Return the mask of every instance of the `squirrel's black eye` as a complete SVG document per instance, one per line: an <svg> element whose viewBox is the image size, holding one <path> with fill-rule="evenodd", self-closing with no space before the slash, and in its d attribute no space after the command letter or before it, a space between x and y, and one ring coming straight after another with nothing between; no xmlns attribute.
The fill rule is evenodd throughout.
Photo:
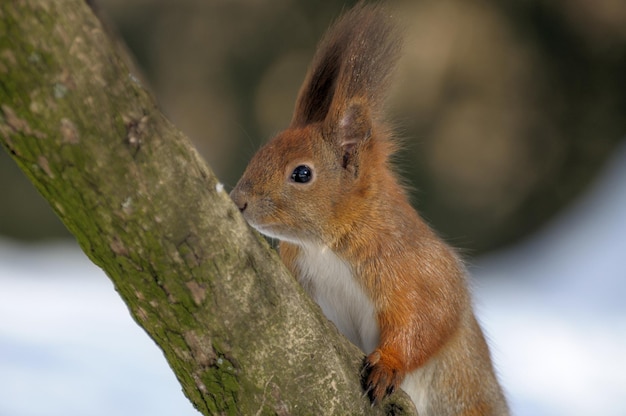
<svg viewBox="0 0 626 416"><path fill-rule="evenodd" d="M292 180L297 183L306 183L310 181L312 177L312 170L308 166L304 165L298 165L294 170L291 175Z"/></svg>

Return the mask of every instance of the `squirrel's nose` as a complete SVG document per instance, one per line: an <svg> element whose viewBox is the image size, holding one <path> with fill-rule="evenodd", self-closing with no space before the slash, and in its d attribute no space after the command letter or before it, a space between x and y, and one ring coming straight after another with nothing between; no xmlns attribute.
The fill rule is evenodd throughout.
<svg viewBox="0 0 626 416"><path fill-rule="evenodd" d="M229 196L233 201L240 211L241 212L243 213L247 207L248 206L248 202L244 199L245 195L236 187L236 188L232 190Z"/></svg>

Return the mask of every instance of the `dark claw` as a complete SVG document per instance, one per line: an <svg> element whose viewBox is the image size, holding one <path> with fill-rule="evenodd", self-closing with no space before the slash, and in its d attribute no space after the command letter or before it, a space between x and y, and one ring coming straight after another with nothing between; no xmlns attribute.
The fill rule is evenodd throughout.
<svg viewBox="0 0 626 416"><path fill-rule="evenodd" d="M372 365L372 361L366 358L363 363L363 366L360 373L361 380L361 384L364 390L364 394L368 397L372 405L373 406L379 403L384 398L394 393L399 382L397 370L388 368L381 368L377 366L378 363Z"/></svg>
<svg viewBox="0 0 626 416"><path fill-rule="evenodd" d="M371 372L372 368L372 365L365 358L363 366L360 373L362 387L366 390L371 387L371 383L369 381L369 376Z"/></svg>
<svg viewBox="0 0 626 416"><path fill-rule="evenodd" d="M374 393L374 389L372 385L367 391L367 394L373 408L377 403L377 399Z"/></svg>

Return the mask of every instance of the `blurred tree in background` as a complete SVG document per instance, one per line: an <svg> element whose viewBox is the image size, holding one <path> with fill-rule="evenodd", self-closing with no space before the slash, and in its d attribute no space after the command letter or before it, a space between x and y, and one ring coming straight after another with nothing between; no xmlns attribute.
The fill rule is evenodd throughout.
<svg viewBox="0 0 626 416"><path fill-rule="evenodd" d="M399 169L414 189L414 204L447 240L473 255L510 243L539 227L585 189L619 140L626 135L626 2L615 0L526 0L439 1L421 0L394 4L407 24L407 42L390 101L390 113L406 146L398 158ZM96 4L127 44L170 120L187 134L228 188L234 185L250 157L261 144L288 124L296 95L318 39L336 16L355 1L271 0L101 0ZM27 239L68 235L49 208L6 154L0 151L0 234ZM204 134L210 124L213 133Z"/></svg>

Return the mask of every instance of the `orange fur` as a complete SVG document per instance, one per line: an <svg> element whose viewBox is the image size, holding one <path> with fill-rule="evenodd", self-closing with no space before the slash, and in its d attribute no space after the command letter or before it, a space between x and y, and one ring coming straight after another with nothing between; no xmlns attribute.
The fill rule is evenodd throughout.
<svg viewBox="0 0 626 416"><path fill-rule="evenodd" d="M381 117L384 92L399 51L400 37L380 7L359 4L333 26L321 43L299 94L291 126L273 139L254 156L231 196L250 224L263 233L281 240L280 251L283 261L332 320L367 353L363 371L365 389L374 403L401 386L407 390L421 414L503 415L509 412L493 370L487 345L473 314L463 266L453 251L435 235L414 210L389 165L389 158L396 148L390 132ZM302 165L312 173L301 181L293 176ZM345 302L337 298L338 294L346 294Z"/></svg>

